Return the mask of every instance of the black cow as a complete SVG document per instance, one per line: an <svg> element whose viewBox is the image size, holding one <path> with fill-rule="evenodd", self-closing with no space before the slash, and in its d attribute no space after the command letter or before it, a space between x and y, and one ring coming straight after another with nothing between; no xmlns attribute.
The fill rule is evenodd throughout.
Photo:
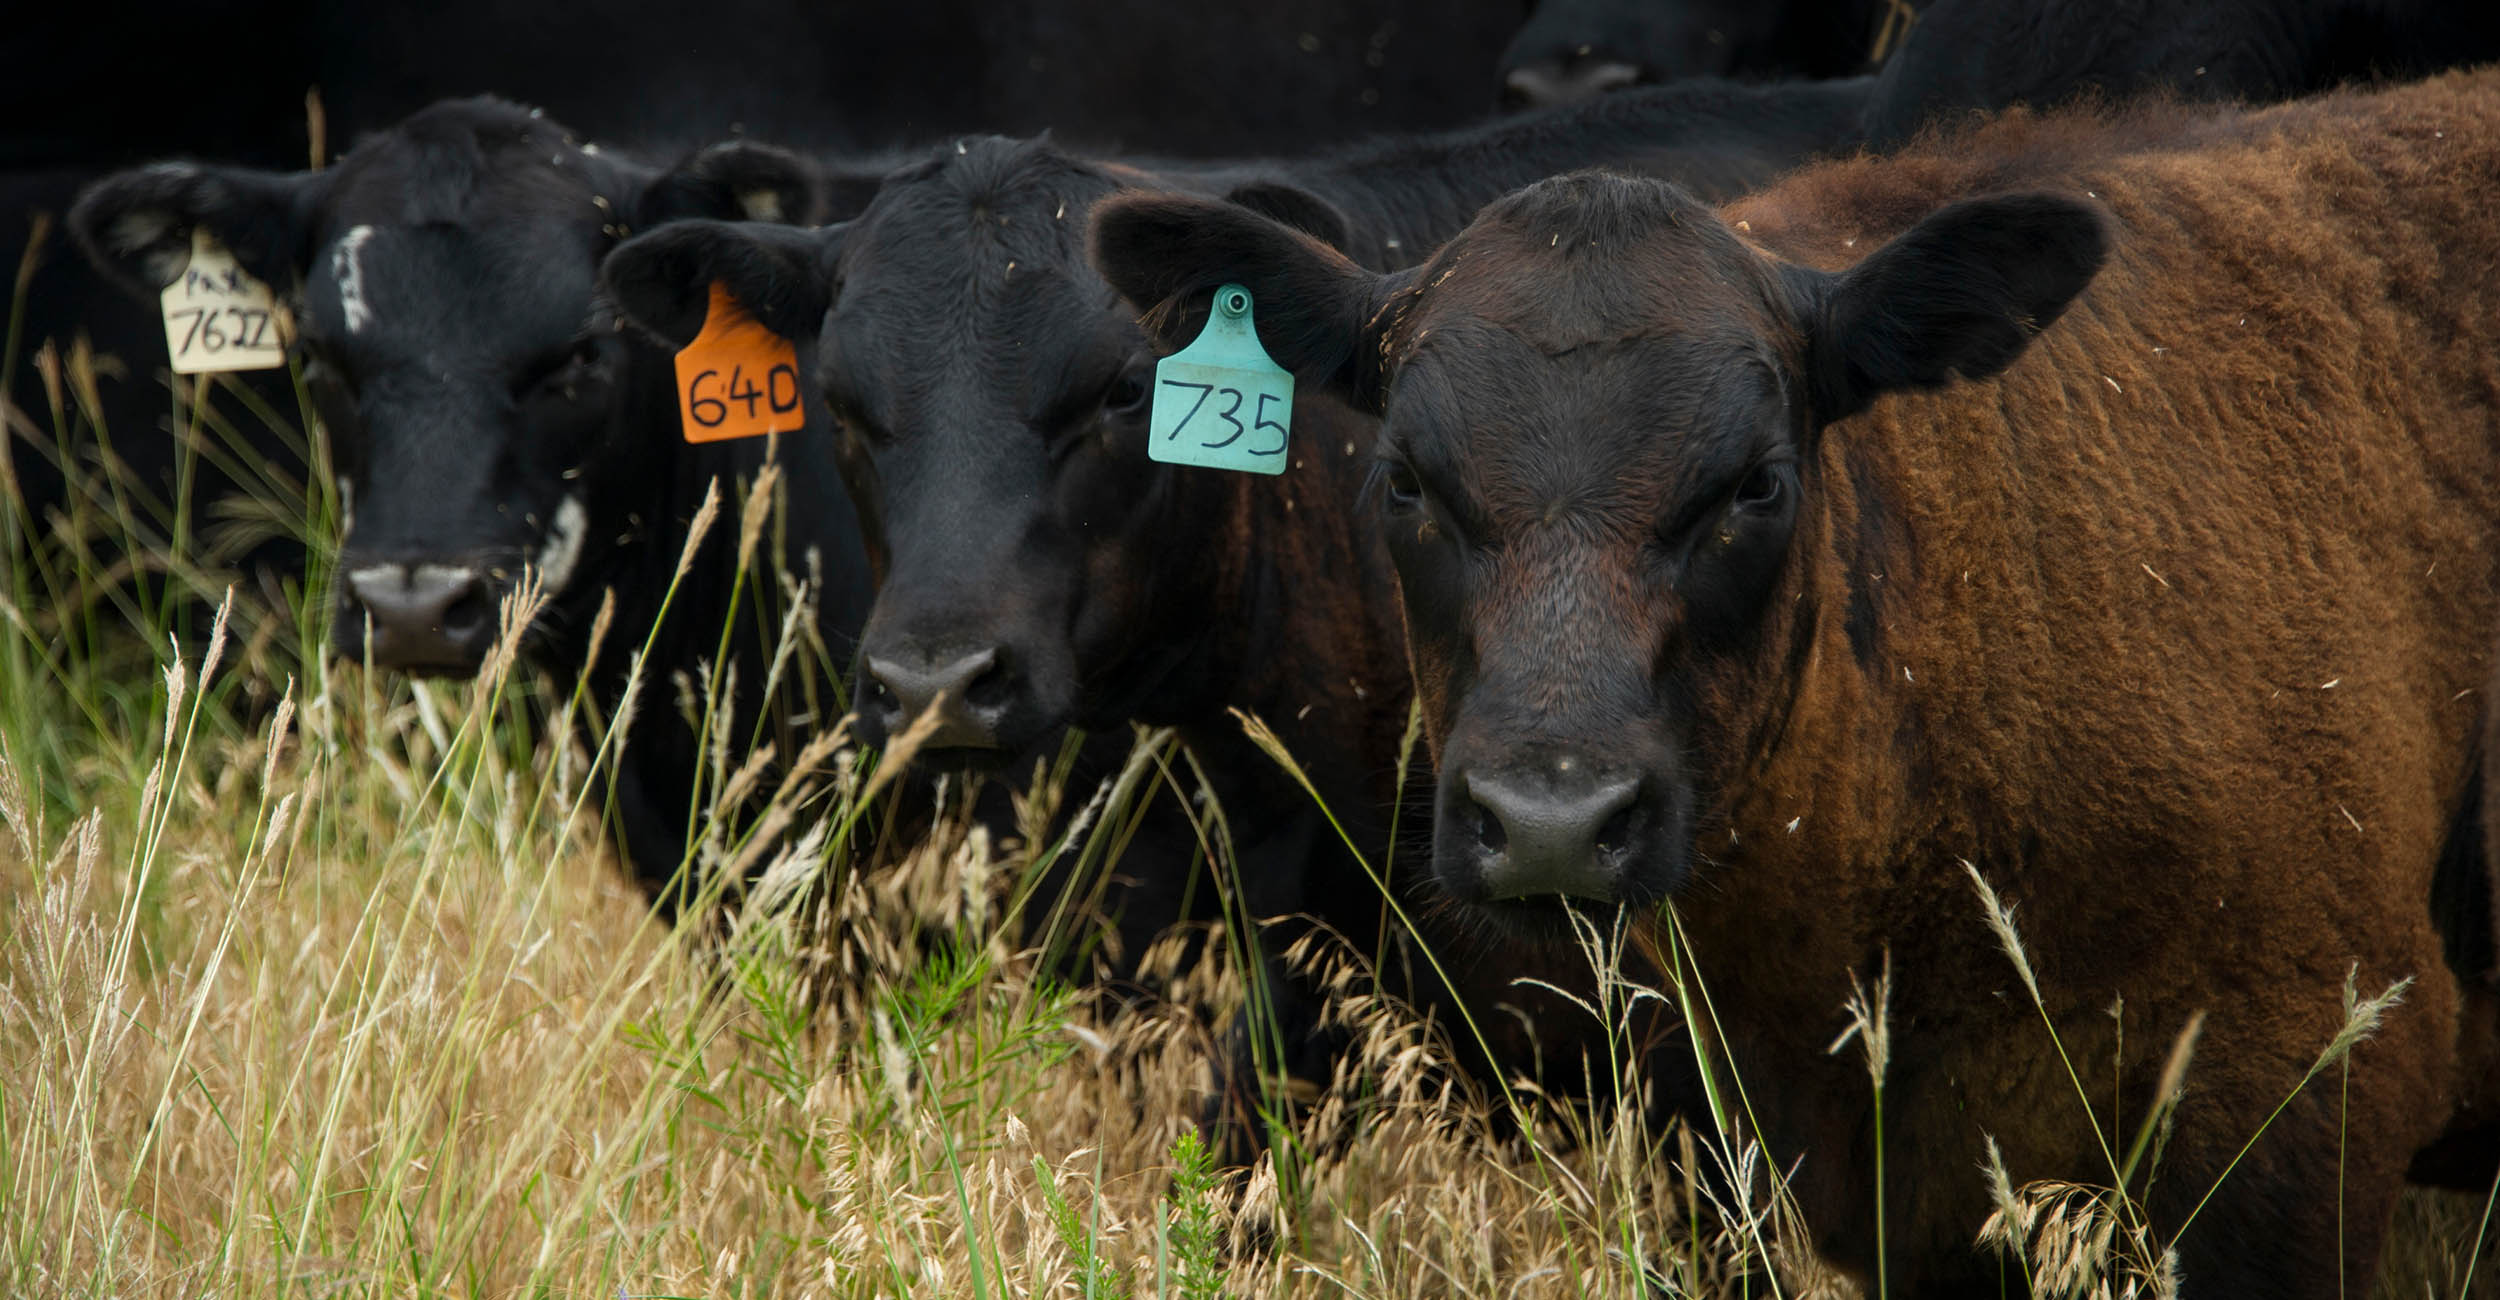
<svg viewBox="0 0 2500 1300"><path fill-rule="evenodd" d="M599 258L634 230L686 216L808 218L841 189L845 178L782 151L748 143L716 146L663 170L581 143L538 112L492 98L441 103L365 140L330 170L300 173L165 162L107 178L80 198L71 226L95 263L148 298L184 265L194 227L209 229L252 272L288 295L300 334L294 348L334 449L345 534L339 556L335 647L340 656L427 673L470 673L495 639L498 605L533 570L549 601L529 632L529 649L558 672L579 667L603 592L619 603L593 694L613 709L628 662L666 597L691 513L715 477L729 489L757 473L768 450L760 440L690 446L681 440L670 355L622 332L596 293ZM730 616L733 527L721 527L674 601L651 660L657 683L613 781L626 852L644 874L665 880L684 855L698 738L674 719L672 673L708 659ZM845 655L868 607L867 569L822 439L791 436L776 451L790 498L786 555L793 572L817 577L821 636L837 656ZM740 717L753 719L766 668L751 619L736 619ZM768 574L748 586L777 598Z"/></svg>
<svg viewBox="0 0 2500 1300"><path fill-rule="evenodd" d="M2434 0L1951 0L1936 0L1885 67L1868 119L1869 137L1877 144L1900 143L1941 112L1995 109L2018 101L2047 106L2093 91L2122 96L2162 89L2199 100L2278 101L2368 76L2405 77L2500 57L2500 6Z"/></svg>
<svg viewBox="0 0 2500 1300"><path fill-rule="evenodd" d="M1874 68L1917 10L1908 0L1543 0L1504 50L1497 74L1503 104L1511 109L1573 102L1612 90L1697 77L1829 79Z"/></svg>
<svg viewBox="0 0 2500 1300"><path fill-rule="evenodd" d="M1750 6L1719 0L1548 0L1515 39L1499 73L1508 103L1549 104L1677 76L1777 70L1743 62L1781 56L1794 75L1829 76L1864 70L1871 55L1883 61L1866 122L1871 143L1897 145L1942 113L2057 104L2089 92L2123 96L2159 90L2205 100L2277 100L2372 76L2405 77L2500 57L2500 7L2435 0L1918 0L1806 0Z"/></svg>
<svg viewBox="0 0 2500 1300"><path fill-rule="evenodd" d="M809 342L883 579L863 650L880 692L862 713L873 737L934 706L946 710L938 740L952 760L1014 761L1070 724L1100 730L1132 721L1176 725L1208 761L1263 913L1305 911L1366 943L1379 926L1377 894L1306 797L1243 743L1233 708L1274 725L1368 857L1381 861L1408 694L1391 593L1377 538L1349 521L1366 430L1323 399L1298 404L1295 465L1279 479L1260 479L1150 463L1143 440L1155 356L1132 316L1084 259L1089 205L1120 189L1186 187L1280 215L1377 264L1397 265L1434 246L1503 185L1599 158L1674 171L1715 192L1735 191L1828 144L1857 107L1850 85L1772 91L1717 83L1653 91L1462 133L1395 141L1297 164L1147 169L1083 159L1044 141L967 140L891 177L857 220L820 231L688 222L631 242L610 258L605 277L620 306L668 340L692 335L709 285L720 280L780 333ZM1481 1006L1510 992L1496 986L1470 999Z"/></svg>

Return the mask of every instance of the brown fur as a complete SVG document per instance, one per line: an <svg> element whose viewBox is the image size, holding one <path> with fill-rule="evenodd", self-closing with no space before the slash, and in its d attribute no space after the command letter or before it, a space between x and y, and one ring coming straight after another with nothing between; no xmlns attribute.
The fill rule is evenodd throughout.
<svg viewBox="0 0 2500 1300"><path fill-rule="evenodd" d="M2127 999L2129 1115L2141 1113L2164 1043L2195 1012L2209 1017L2154 1203L2173 1225L2334 1033L2347 966L2366 992L2412 976L2408 1001L2354 1058L2348 1115L2327 1080L2285 1111L2192 1232L2332 1264L2338 1131L2351 1135L2342 1210L2352 1285L2364 1287L2404 1168L2489 1066L2461 1057L2460 990L2425 911L2431 871L2465 794L2494 622L2492 547L2500 528L2492 178L2500 173L2500 78L2488 74L2226 118L2018 119L1905 159L1823 167L1726 211L1776 255L1837 267L1948 198L2055 174L2106 204L2121 232L2118 256L2076 306L1999 380L1889 399L1826 432L1780 607L1803 596L1827 617L1780 633L1809 643L1775 743L1741 756L1727 811L1749 848L1682 910L1771 1138L1806 1157L1797 1188L1840 1259L1870 1262L1865 1080L1823 1053L1850 970L1869 973L1890 949L1906 1019L1894 1048L1894 1252L1928 1256L1968 1241L1986 1206L1974 1168L1991 1133L2016 1177L2106 1181L2069 1087L1985 928L1958 862L1971 859L2021 908L2033 959L2071 1053L2106 1075L2111 998ZM1861 666L1838 625L1854 574L1878 574L1876 653ZM1761 682L1728 682L1727 706L1762 708ZM1868 531L1858 485L1880 497L1891 523ZM1772 916L1785 941L1758 942Z"/></svg>

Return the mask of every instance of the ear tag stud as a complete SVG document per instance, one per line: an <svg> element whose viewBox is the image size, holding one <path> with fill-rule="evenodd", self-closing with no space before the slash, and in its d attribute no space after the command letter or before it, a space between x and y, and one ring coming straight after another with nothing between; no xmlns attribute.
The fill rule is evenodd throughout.
<svg viewBox="0 0 2500 1300"><path fill-rule="evenodd" d="M1150 423L1149 455L1159 462L1276 475L1284 470L1294 390L1294 376L1271 359L1259 341L1254 325L1252 294L1241 284L1225 284L1216 291L1207 324L1194 342L1158 363Z"/></svg>
<svg viewBox="0 0 2500 1300"><path fill-rule="evenodd" d="M160 294L172 371L182 374L259 370L284 367L291 324L268 286L245 271L205 228L193 227L191 256L181 273Z"/></svg>
<svg viewBox="0 0 2500 1300"><path fill-rule="evenodd" d="M794 345L752 318L720 282L712 282L706 320L698 335L675 355L675 368L684 440L699 443L798 431L805 425Z"/></svg>

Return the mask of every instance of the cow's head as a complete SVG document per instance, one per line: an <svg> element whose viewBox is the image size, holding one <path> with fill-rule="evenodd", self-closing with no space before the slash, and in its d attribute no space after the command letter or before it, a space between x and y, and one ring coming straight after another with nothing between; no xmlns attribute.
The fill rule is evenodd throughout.
<svg viewBox="0 0 2500 1300"><path fill-rule="evenodd" d="M329 170L290 173L162 162L103 179L80 198L71 225L92 259L135 290L152 296L185 265L194 228L205 228L248 269L289 297L305 377L336 458L343 510L335 643L340 655L425 673L474 671L495 634L499 601L534 566L560 620L598 597L595 576L619 539L640 528L657 449L619 444L650 421L620 418L639 408L671 409L666 391L627 392L653 382L595 292L600 257L633 230L690 215L806 219L821 203L817 168L782 151L742 143L711 148L664 172L582 145L537 112L487 98L442 102L364 140Z"/></svg>
<svg viewBox="0 0 2500 1300"><path fill-rule="evenodd" d="M1185 330L1217 283L1242 281L1261 302L1260 330L1279 361L1381 413L1376 507L1399 573L1417 683L1437 763L1436 875L1450 893L1530 931L1558 929L1556 898L1620 904L1656 900L1688 879L1714 798L1771 737L1816 612L1800 598L1822 524L1816 448L1827 427L1883 393L1996 374L2093 278L2106 242L2094 210L2064 198L2026 194L1945 207L1845 272L1823 273L1767 256L1674 186L1588 173L1542 183L1491 205L1426 267L1387 278L1367 273L1288 229L1224 206L1178 197L1120 196L1096 212L1097 261L1132 302L1195 306L1157 314Z"/></svg>
<svg viewBox="0 0 2500 1300"><path fill-rule="evenodd" d="M808 234L724 223L688 223L632 241L608 260L609 292L631 318L672 340L692 335L710 284L719 280L773 329L813 346L824 397L837 420L840 456L882 580L861 648L872 686L862 697L863 733L873 742L934 706L941 714L924 752L976 766L1022 753L1064 725L1108 726L1188 667L1164 652L1204 628L1202 565L1234 476L1159 466L1146 456L1147 420L1155 357L1133 316L1085 259L1084 226L1093 201L1136 178L1033 142L986 139L943 147L933 159L891 175L856 221ZM1235 194L1316 226L1333 221L1332 209L1300 192L1253 185Z"/></svg>

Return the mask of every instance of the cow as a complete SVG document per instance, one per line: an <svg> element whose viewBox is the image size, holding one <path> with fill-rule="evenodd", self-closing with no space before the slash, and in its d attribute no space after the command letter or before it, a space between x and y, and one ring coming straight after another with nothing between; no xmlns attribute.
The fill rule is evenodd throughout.
<svg viewBox="0 0 2500 1300"><path fill-rule="evenodd" d="M1714 0L1653 4L1635 0L1547 0L1515 38L1498 71L1504 103L1514 106L1548 105L1681 76L1783 71L1798 76L1850 76L1881 68L1865 121L1868 140L1881 148L1902 144L1940 114L1994 111L2020 102L2043 107L2090 95L2124 97L2161 89L2197 100L2279 100L2363 78L2412 76L2500 57L2500 10L2433 0L1950 0L1825 0L1746 6Z"/></svg>
<svg viewBox="0 0 2500 1300"><path fill-rule="evenodd" d="M2357 79L2416 76L2500 57L2500 9L2435 0L2100 0L1935 0L1883 70L1867 121L1869 139L1881 146L1906 141L1941 113L1993 110L2018 102L2047 107L2089 94L2123 97L2161 89L2190 99L2268 101L2293 98Z"/></svg>
<svg viewBox="0 0 2500 1300"><path fill-rule="evenodd" d="M610 295L631 318L670 342L692 337L715 281L812 353L882 583L864 635L863 732L872 742L936 711L925 757L947 763L1018 767L1068 726L1115 732L1132 723L1175 726L1198 754L1238 839L1241 878L1257 915L1304 914L1374 950L1382 927L1379 891L1354 859L1387 862L1408 677L1378 538L1348 518L1367 428L1325 400L1296 404L1296 463L1274 480L1154 464L1144 454L1153 357L1135 322L1085 260L1086 215L1093 201L1122 188L1184 187L1282 215L1380 265L1410 261L1456 229L1483 199L1557 168L1602 158L1672 169L1717 193L1736 192L1828 144L1856 104L1847 88L1771 89L1715 84L1664 89L1446 135L1391 140L1294 164L1154 168L1083 158L1044 140L966 139L890 176L857 219L814 232L732 223L680 223L620 246L604 269ZM1306 1044L1294 1072L1323 1078L1333 1051L1313 989L1285 986L1289 1035ZM1250 746L1233 710L1262 718L1309 769L1326 811ZM1571 1059L1559 1022L1579 1017L1556 1009L1547 1018L1556 1057ZM1467 1001L1536 1000L1497 984ZM1355 854L1324 818L1344 824Z"/></svg>
<svg viewBox="0 0 2500 1300"><path fill-rule="evenodd" d="M1619 88L1706 77L1758 80L1839 78L1864 73L1877 66L1917 10L1905 0L1542 0L1504 50L1497 71L1503 107L1513 110L1574 102Z"/></svg>
<svg viewBox="0 0 2500 1300"><path fill-rule="evenodd" d="M292 348L329 439L342 518L333 648L340 657L424 674L469 675L497 639L499 608L530 572L547 603L526 634L529 655L561 675L579 671L608 593L617 601L590 687L605 712L620 708L630 658L668 601L650 658L655 697L612 774L614 810L626 854L649 883L669 881L686 855L701 737L674 717L672 672L693 672L734 622L739 718L757 718L770 650L748 618L733 618L735 527L714 528L689 583L672 584L692 515L716 478L731 493L774 458L795 509L780 547L792 574L814 580L818 637L836 662L786 679L838 717L842 697L823 669L842 668L868 607L868 570L823 440L804 436L693 445L682 440L670 355L623 331L595 289L600 256L635 230L693 216L809 219L874 185L873 167L856 176L759 143L726 143L662 168L582 142L538 111L489 97L441 102L364 141L326 171L282 171L173 162L123 171L88 188L71 213L71 230L99 269L149 298L186 264L194 228L208 230L251 273L288 295L297 332ZM756 574L747 589L778 600L770 575Z"/></svg>
<svg viewBox="0 0 2500 1300"><path fill-rule="evenodd" d="M2484 1189L2500 1166L2490 895L2475 816L2500 543L2500 232L2486 219L2500 167L2500 71L2248 112L2155 107L2009 118L1902 153L1820 166L1717 211L1672 183L1593 172L1552 179L1502 199L1421 267L1380 275L1286 225L1198 196L1116 195L1094 214L1097 263L1170 345L1188 338L1216 285L1248 287L1269 352L1303 379L1383 416L1373 456L1429 746L1438 766L1432 876L1453 907L1523 937L1626 908L1680 944L1712 996L1714 1047L1826 1258L1905 1295L1998 1294L2002 1273L1972 1245L1992 1202L1982 1169L1997 1151L2011 1181L2115 1186L2120 1144L2164 1095L2163 1047L2203 1018L2157 1161L2124 1186L2177 1257L2185 1294L2326 1297L2365 1289L2406 1175ZM1879 1128L1864 1062L1828 1052L1851 993L1890 973L1889 1049ZM2412 980L2341 1075L2301 1083L2344 1023L2347 980L2364 996ZM2025 965L2012 962L1973 880L2011 909ZM2044 1033L2045 1019L2094 1088L2087 1111Z"/></svg>

